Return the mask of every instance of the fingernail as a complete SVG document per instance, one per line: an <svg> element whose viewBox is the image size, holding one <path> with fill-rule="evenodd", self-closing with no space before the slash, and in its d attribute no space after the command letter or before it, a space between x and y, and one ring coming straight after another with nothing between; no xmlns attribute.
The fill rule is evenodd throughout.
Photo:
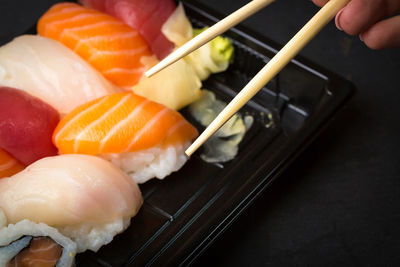
<svg viewBox="0 0 400 267"><path fill-rule="evenodd" d="M359 34L359 39L363 42L364 42L362 36L362 34Z"/></svg>
<svg viewBox="0 0 400 267"><path fill-rule="evenodd" d="M341 31L343 31L343 29L340 24L339 20L340 18L341 13L342 15L343 9L341 9L337 14L335 18L335 23L337 28Z"/></svg>

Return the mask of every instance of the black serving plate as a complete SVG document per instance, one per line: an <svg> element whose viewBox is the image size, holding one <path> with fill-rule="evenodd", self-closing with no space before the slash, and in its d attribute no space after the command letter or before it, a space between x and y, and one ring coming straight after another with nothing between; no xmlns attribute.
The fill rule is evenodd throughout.
<svg viewBox="0 0 400 267"><path fill-rule="evenodd" d="M244 209L254 201L310 143L327 125L344 105L354 91L354 85L332 73L303 59L296 59L289 64L239 112L253 116L256 120L240 145L238 156L232 161L222 164L209 164L200 159L201 150L195 153L182 169L163 180L152 180L140 186L145 200L140 212L132 219L130 227L123 233L116 236L110 244L104 246L96 253L89 251L76 256L76 266L186 265L191 263L242 213ZM235 44L235 57L233 63L225 73L213 75L204 83L204 88L214 91L219 99L230 101L235 95L275 54L277 45L245 28L237 27L225 33ZM196 3L185 3L185 10L195 26L211 25L222 17ZM184 109L183 114L195 124Z"/></svg>

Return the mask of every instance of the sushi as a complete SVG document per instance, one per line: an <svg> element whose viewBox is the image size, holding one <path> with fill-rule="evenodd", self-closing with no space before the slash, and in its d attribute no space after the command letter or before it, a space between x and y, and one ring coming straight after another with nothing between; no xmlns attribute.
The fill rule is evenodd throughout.
<svg viewBox="0 0 400 267"><path fill-rule="evenodd" d="M194 52L151 77L142 77L138 84L132 87L133 92L174 109L178 110L199 99L201 95L202 80L207 79L210 74L225 71L232 60L234 49L232 43L229 39L219 36ZM81 0L83 4L87 6L109 14L120 19L128 25L137 30L144 36L152 50L159 59L164 57L175 48L180 46L187 42L195 35L199 33L199 29L193 29L181 3L176 7L172 0L149 0L145 1L131 0ZM143 60L146 66L151 67L158 63L157 58L151 57Z"/></svg>
<svg viewBox="0 0 400 267"><path fill-rule="evenodd" d="M14 158L2 149L0 147L0 179L4 177L10 176L19 172L24 169L24 166Z"/></svg>
<svg viewBox="0 0 400 267"><path fill-rule="evenodd" d="M49 233L59 232L63 236L73 241L76 245L76 253L88 250L97 251L101 246L110 242L114 236L127 228L132 217L136 215L143 202L141 193L136 183L121 170L105 160L97 157L86 155L61 155L42 159L32 164L21 172L8 178L0 179L0 210L4 212L3 227L0 226L0 239L4 244L4 237L11 236L18 236L18 231L14 229L20 227L22 232L30 230L35 224L41 224L34 228L38 231L46 231L51 228ZM23 233L23 235L38 236L44 236L38 232L29 234ZM41 229L40 225L45 225L45 229ZM16 238L11 238L10 243Z"/></svg>
<svg viewBox="0 0 400 267"><path fill-rule="evenodd" d="M27 121L34 121L38 118L57 118L30 130L51 142L52 152L35 158L26 156L31 149L32 138L27 144L23 143L12 153L5 149L3 161L22 162L15 171L4 173L4 178L0 179L0 266L10 266L24 264L43 266L72 266L76 254L88 250L97 251L129 226L131 218L137 214L143 202L137 183L143 183L154 177L161 179L182 167L188 159L183 152L198 134L197 130L176 111L201 97L201 80L214 71L207 66L206 74L199 74L196 60L183 59L173 66L150 79L143 77L144 71L158 62L150 50L160 58L169 53L175 45L167 36L177 33L169 30L176 29L184 14L182 5L175 11L174 1L134 1L140 26L135 30L112 17L72 3L56 4L41 17L36 28L41 36L25 35L0 48L0 85L15 87L16 95L23 98L35 97L32 103L46 102L51 107L43 113L28 112L28 105L14 105L15 101L8 101L0 95L0 107L4 107L3 119L19 116L22 131L5 132L0 124L0 145L5 136L13 141L20 140L22 133L30 132L25 126ZM119 13L129 1L105 1ZM182 40L193 37L190 23L189 30ZM209 49L203 56L213 58ZM44 147L38 136L38 146ZM179 11L175 17L170 15Z"/></svg>
<svg viewBox="0 0 400 267"><path fill-rule="evenodd" d="M174 49L175 45L170 41L166 37L161 31L162 26L175 9L175 4L173 0L104 0L80 0L80 2L86 6L111 15L119 19L140 33L148 43L152 53L156 55L158 59L162 59L170 53Z"/></svg>
<svg viewBox="0 0 400 267"><path fill-rule="evenodd" d="M26 166L41 158L49 156L57 155L57 148L53 145L51 137L54 130L59 121L59 113L51 106L39 99L21 90L7 87L0 87L0 147L18 161Z"/></svg>
<svg viewBox="0 0 400 267"><path fill-rule="evenodd" d="M175 3L171 0L112 0L108 1L100 0L84 0L79 1L86 6L108 14L119 19L140 33L146 41L155 57L144 58L142 61L146 66L151 67L158 63L157 59L162 59L171 52L175 48L175 44L166 37L162 30L164 24L176 10ZM133 92L144 97L173 109L178 110L199 99L201 95L201 88L202 84L193 67L185 60L180 60L176 63L150 78L143 76L137 84L132 87Z"/></svg>
<svg viewBox="0 0 400 267"><path fill-rule="evenodd" d="M58 230L43 223L37 223L27 220L23 220L15 224L10 224L7 226L0 224L0 266L31 266L50 267L54 266L61 267L73 266L74 259L76 254L77 246L75 242L61 234ZM0 208L0 217L6 218Z"/></svg>
<svg viewBox="0 0 400 267"><path fill-rule="evenodd" d="M121 90L110 82L105 79L102 75L82 59L66 47L58 42L48 38L32 35L24 35L14 39L14 40L0 48L0 86L6 86L15 88L26 92L40 99L55 108L59 113L63 114L67 113L77 106L86 102L108 94L117 92Z"/></svg>
<svg viewBox="0 0 400 267"><path fill-rule="evenodd" d="M115 18L92 9L86 8L74 3L60 3L52 6L39 20L37 26L37 31L39 35L59 41L79 55L105 76L109 80L118 86L130 89L133 85L137 84L147 67L141 61L142 57L151 56L148 45L138 32L134 30L127 25Z"/></svg>
<svg viewBox="0 0 400 267"><path fill-rule="evenodd" d="M61 255L63 251L63 247L55 242L51 238L45 237L35 237L30 240L29 246L27 247L21 252L12 259L9 265L13 266L26 265L24 264L34 265L41 264L42 267L50 266L55 266Z"/></svg>
<svg viewBox="0 0 400 267"><path fill-rule="evenodd" d="M142 183L153 177L162 178L183 166L187 159L184 151L199 132L177 112L140 96L128 92L114 94L103 97L78 107L62 119L56 128L53 135L53 142L61 154L76 153L99 155L108 159L131 175L137 183Z"/></svg>

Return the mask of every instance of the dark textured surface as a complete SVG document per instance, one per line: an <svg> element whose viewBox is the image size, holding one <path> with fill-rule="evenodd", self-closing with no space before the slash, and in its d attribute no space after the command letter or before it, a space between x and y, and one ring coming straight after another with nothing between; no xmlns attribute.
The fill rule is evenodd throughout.
<svg viewBox="0 0 400 267"><path fill-rule="evenodd" d="M236 266L398 266L400 262L400 169L399 120L400 112L399 101L400 49L381 51L371 51L362 44L357 37L349 37L330 24L302 51L301 55L351 80L358 87L358 93L337 119L247 211L210 247L198 261L196 265ZM280 0L246 21L244 25L283 45L318 9L308 0L293 1L289 0ZM18 35L27 30L53 1L26 1L0 1L0 33ZM201 2L227 15L248 1L210 0Z"/></svg>
<svg viewBox="0 0 400 267"><path fill-rule="evenodd" d="M269 190L264 193L204 254L198 261L198 265L235 266L398 266L400 262L400 167L399 122L400 110L399 101L400 49L381 51L371 51L356 37L351 37L340 31L331 23L302 51L301 55L351 80L359 90L345 111L331 125L294 163ZM279 0L243 23L247 26L281 44L285 44L318 9L309 1ZM227 15L248 1L202 0L205 4Z"/></svg>

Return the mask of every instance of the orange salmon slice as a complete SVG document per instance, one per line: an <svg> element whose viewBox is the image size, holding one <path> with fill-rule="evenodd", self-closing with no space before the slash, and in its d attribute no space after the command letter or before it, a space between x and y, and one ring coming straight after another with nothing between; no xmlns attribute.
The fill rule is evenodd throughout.
<svg viewBox="0 0 400 267"><path fill-rule="evenodd" d="M15 267L19 266L30 267L54 267L61 256L62 252L62 247L51 239L47 237L34 237L29 246L23 250L8 263L6 267Z"/></svg>
<svg viewBox="0 0 400 267"><path fill-rule="evenodd" d="M38 20L37 31L39 35L57 40L74 51L99 71L109 80L118 86L128 89L138 83L143 74L146 70L146 66L141 61L142 56L151 56L150 50L146 42L139 33L122 22L115 18L97 11L83 7L77 4L71 3L60 3L53 6Z"/></svg>
<svg viewBox="0 0 400 267"><path fill-rule="evenodd" d="M165 146L184 144L194 139L198 133L195 127L185 120L183 116L176 111L137 95L133 93L128 92L126 93L119 93L106 96L80 106L64 117L57 126L53 135L53 142L61 154L72 153L89 154L94 155L105 153L118 153L138 151L150 148L158 145Z"/></svg>

